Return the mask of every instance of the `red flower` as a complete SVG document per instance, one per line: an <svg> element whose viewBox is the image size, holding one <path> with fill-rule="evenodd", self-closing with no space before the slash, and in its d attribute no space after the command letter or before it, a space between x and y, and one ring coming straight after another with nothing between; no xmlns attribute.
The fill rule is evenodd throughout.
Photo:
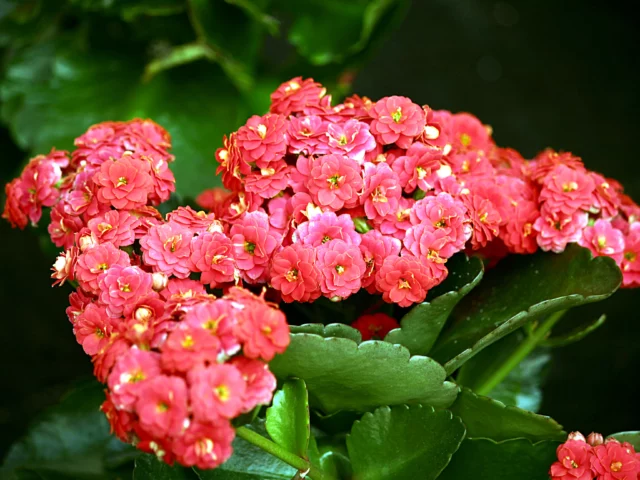
<svg viewBox="0 0 640 480"><path fill-rule="evenodd" d="M424 300L429 289L435 285L434 279L425 271L425 267L414 257L406 256L401 257L393 256L385 259L380 269L376 275L376 287L382 294L383 300L389 303L395 303L402 307L408 307L415 303L420 303Z"/></svg>
<svg viewBox="0 0 640 480"><path fill-rule="evenodd" d="M394 237L381 234L378 230L370 230L363 235L360 247L366 267L366 272L362 279L362 285L369 293L376 294L375 281L376 274L382 265L385 258L392 256L399 256L401 249L401 241Z"/></svg>
<svg viewBox="0 0 640 480"><path fill-rule="evenodd" d="M259 360L250 359L240 355L232 358L230 362L239 370L246 383L245 393L243 397L243 411L246 412L250 411L258 405L265 405L270 403L277 384L275 376L269 370L268 365Z"/></svg>
<svg viewBox="0 0 640 480"><path fill-rule="evenodd" d="M633 287L640 286L640 223L636 222L631 224L629 227L629 231L625 238L625 248L621 265L621 269L623 274L623 287Z"/></svg>
<svg viewBox="0 0 640 480"><path fill-rule="evenodd" d="M301 223L297 228L293 236L294 242L316 247L320 246L332 240L342 240L350 244L359 245L362 237L356 232L353 220L348 214L337 215L333 212L326 212L313 215L310 217L309 221Z"/></svg>
<svg viewBox="0 0 640 480"><path fill-rule="evenodd" d="M327 127L326 140L328 143L328 150L331 153L344 155L360 164L364 162L366 152L376 149L376 142L369 129L369 125L354 119L350 119L343 123L329 123Z"/></svg>
<svg viewBox="0 0 640 480"><path fill-rule="evenodd" d="M364 184L360 167L357 162L344 156L331 154L320 157L311 163L309 172L305 184L315 203L321 207L329 207L335 211L339 210L344 207L354 207L358 202L358 194L362 191Z"/></svg>
<svg viewBox="0 0 640 480"><path fill-rule="evenodd" d="M187 388L183 379L175 376L158 375L143 384L139 390L135 410L139 417L140 427L148 434L156 438L163 438L167 436L174 436L180 434L187 418Z"/></svg>
<svg viewBox="0 0 640 480"><path fill-rule="evenodd" d="M537 233L537 242L541 249L545 251L562 252L568 243L578 242L581 238L584 227L586 227L588 222L588 214L579 210L568 216L562 214L550 213L544 205L539 216L532 226Z"/></svg>
<svg viewBox="0 0 640 480"><path fill-rule="evenodd" d="M100 301L106 305L106 311L112 317L117 318L121 316L127 306L135 305L140 299L149 295L152 291L152 275L135 266L126 267L119 265L112 265L104 274L99 277L98 283L100 291Z"/></svg>
<svg viewBox="0 0 640 480"><path fill-rule="evenodd" d="M193 327L201 329L220 341L224 353L229 356L236 354L240 349L239 341L236 335L236 323L235 312L227 300L220 300L201 302L192 307L184 316L183 322Z"/></svg>
<svg viewBox="0 0 640 480"><path fill-rule="evenodd" d="M202 366L207 364L216 362L220 348L220 343L219 339L203 329L194 327L181 323L178 328L174 329L169 335L164 343L160 347L162 354L161 358L163 368L168 371L173 372L187 372L195 367Z"/></svg>
<svg viewBox="0 0 640 480"><path fill-rule="evenodd" d="M495 205L488 199L472 193L461 197L467 209L473 230L471 241L473 249L477 249L486 246L488 242L498 235L499 229L502 219Z"/></svg>
<svg viewBox="0 0 640 480"><path fill-rule="evenodd" d="M492 148L493 144L491 137L491 128L484 125L474 115L467 113L459 113L451 115L448 127L448 138L451 143L453 151L462 153L470 150L487 152Z"/></svg>
<svg viewBox="0 0 640 480"><path fill-rule="evenodd" d="M94 293L98 293L99 289L98 284L98 277L114 265L119 265L125 267L130 266L131 262L129 256L123 251L116 248L111 243L106 243L94 247L87 250L79 256L76 265L75 276L78 281L81 288L87 292Z"/></svg>
<svg viewBox="0 0 640 480"><path fill-rule="evenodd" d="M6 219L15 228L24 229L28 223L28 218L21 204L21 200L25 194L25 190L22 182L18 177L5 185L6 201L2 215L2 218Z"/></svg>
<svg viewBox="0 0 640 480"><path fill-rule="evenodd" d="M594 179L582 170L575 170L564 165L559 165L552 170L543 180L543 186L539 198L540 202L544 202L545 207L556 214L561 215L571 215L578 209L586 210L592 205L595 186Z"/></svg>
<svg viewBox="0 0 640 480"><path fill-rule="evenodd" d="M244 187L246 192L252 193L258 195L263 198L268 199L273 198L288 187L290 175L290 168L283 160L275 161L268 167L253 171L244 178Z"/></svg>
<svg viewBox="0 0 640 480"><path fill-rule="evenodd" d="M364 178L365 183L363 196L365 213L369 219L381 218L397 211L402 193L398 176L386 163L382 163L375 165L371 163L365 163Z"/></svg>
<svg viewBox="0 0 640 480"><path fill-rule="evenodd" d="M302 77L296 77L280 85L271 95L271 101L270 112L281 114L287 116L302 111L305 107L318 105L321 98L326 94L326 89L312 79L302 79Z"/></svg>
<svg viewBox="0 0 640 480"><path fill-rule="evenodd" d="M109 344L112 334L117 327L118 322L110 317L107 313L105 308L92 303L86 306L84 310L77 318L74 324L74 333L79 344L81 344L86 354L91 355L95 355L99 353Z"/></svg>
<svg viewBox="0 0 640 480"><path fill-rule="evenodd" d="M375 339L384 339L388 333L392 330L400 327L399 323L392 317L383 313L377 313L375 314L362 315L350 325L361 333L363 342L364 341Z"/></svg>
<svg viewBox="0 0 640 480"><path fill-rule="evenodd" d="M185 228L175 223L170 222L165 224L154 226L150 228L147 234L140 239L140 243L143 254L143 261L148 265L154 268L154 271L162 272L168 275L174 275L179 278L187 278L191 273L188 261L191 255L191 241L193 234Z"/></svg>
<svg viewBox="0 0 640 480"><path fill-rule="evenodd" d="M263 169L270 168L272 163L282 158L286 151L287 145L286 143L287 121L284 116L276 114L268 114L262 117L255 115L249 118L245 125L241 127L237 132L236 140L238 148L247 163L255 163L258 168Z"/></svg>
<svg viewBox="0 0 640 480"><path fill-rule="evenodd" d="M417 187L425 192L432 189L435 181L438 177L438 173L445 163L440 149L417 142L409 147L405 154L396 158L392 165L392 169L396 172L406 193L412 193ZM448 172L451 172L450 167Z"/></svg>
<svg viewBox="0 0 640 480"><path fill-rule="evenodd" d="M266 271L272 255L276 248L281 245L281 238L269 224L268 216L262 212L251 212L244 215L240 220L233 224L230 233L237 267L242 273L245 280L251 283L256 283L266 276Z"/></svg>
<svg viewBox="0 0 640 480"><path fill-rule="evenodd" d="M50 222L47 228L52 242L57 246L67 249L74 245L74 234L81 230L84 225L82 219L76 216L70 215L66 212L66 204L61 201L52 208L50 214Z"/></svg>
<svg viewBox="0 0 640 480"><path fill-rule="evenodd" d="M227 364L213 364L207 367L192 370L187 374L190 386L189 393L193 413L196 420L204 422L213 422L223 419L230 419L240 414L243 409L243 398L246 388L246 384L240 372L235 366Z"/></svg>
<svg viewBox="0 0 640 480"><path fill-rule="evenodd" d="M332 240L321 246L317 250L317 266L321 273L321 278L320 287L323 294L330 299L334 297L346 298L355 293L362 287L362 278L365 274L366 268L361 251L357 246L349 244L341 240Z"/></svg>
<svg viewBox="0 0 640 480"><path fill-rule="evenodd" d="M240 191L244 189L242 184L244 176L251 172L251 166L244 160L243 156L238 147L237 142L237 136L235 132L228 137L226 135L222 138L224 147L216 150L215 155L216 161L220 164L216 170L216 174L221 175L223 185L228 189L232 191Z"/></svg>
<svg viewBox="0 0 640 480"><path fill-rule="evenodd" d="M301 117L291 117L288 129L288 148L290 153L308 155L324 155L329 153L329 145L322 141L326 136L329 123L322 120L320 116L313 115Z"/></svg>
<svg viewBox="0 0 640 480"><path fill-rule="evenodd" d="M549 473L553 480L593 480L594 474L591 469L591 459L593 456L593 451L591 446L582 440L568 440L557 448L557 455L558 461L551 466Z"/></svg>
<svg viewBox="0 0 640 480"><path fill-rule="evenodd" d="M421 134L426 124L426 117L424 112L421 107L415 104L408 97L394 96L381 98L369 111L369 115L374 119L371 123L371 131L379 142L386 145L395 143L400 148L409 148L415 137Z"/></svg>
<svg viewBox="0 0 640 480"><path fill-rule="evenodd" d="M114 161L109 160L102 164L99 171L94 178L97 186L97 197L99 202L111 205L115 208L129 210L146 205L149 195L153 189L153 183L151 175L149 162L130 156L124 156L118 160Z"/></svg>
<svg viewBox="0 0 640 480"><path fill-rule="evenodd" d="M620 442L608 440L605 444L594 447L593 450L594 454L591 458L591 466L597 480L636 480L637 476L640 472L640 462L636 456L636 453L629 444L621 444Z"/></svg>
<svg viewBox="0 0 640 480"><path fill-rule="evenodd" d="M201 210L197 211L188 206L184 207L180 206L171 212L167 214L167 221L180 225L190 230L195 234L201 234L205 232L222 232L224 229L221 223L215 217L214 213L207 213Z"/></svg>
<svg viewBox="0 0 640 480"><path fill-rule="evenodd" d="M312 302L320 296L320 290L319 286L320 272L315 264L316 258L314 248L297 244L293 244L283 249L273 257L271 268L271 277L270 282L273 287L281 292L283 301L290 303L295 301L302 302Z"/></svg>
<svg viewBox="0 0 640 480"><path fill-rule="evenodd" d="M285 316L280 310L257 303L252 305L245 302L239 322L237 331L237 335L243 345L243 352L246 357L253 359L261 358L266 361L272 360L276 353L281 353L285 351L289 343L289 328Z"/></svg>
<svg viewBox="0 0 640 480"><path fill-rule="evenodd" d="M235 431L228 422L223 420L212 423L192 422L183 434L175 439L172 448L180 465L188 467L194 466L202 469L213 469L226 461L232 455L232 442L235 435Z"/></svg>
<svg viewBox="0 0 640 480"><path fill-rule="evenodd" d="M154 352L144 351L134 347L117 360L108 378L108 384L111 394L111 399L119 410L132 410L138 397L141 387L145 382L161 373L160 363L159 359L160 355Z"/></svg>
<svg viewBox="0 0 640 480"><path fill-rule="evenodd" d="M514 212L509 218L505 225L502 226L499 234L500 238L511 252L521 254L530 254L535 253L538 247L536 240L536 233L533 226L540 215L536 203L530 201L522 200L517 205Z"/></svg>
<svg viewBox="0 0 640 480"><path fill-rule="evenodd" d="M231 241L227 236L222 233L210 233L206 232L193 238L191 245L190 268L193 271L202 273L200 280L203 284L209 284L211 288L215 288L219 285L234 281L235 263L233 256L233 246Z"/></svg>
<svg viewBox="0 0 640 480"><path fill-rule="evenodd" d="M583 230L582 235L578 242L582 246L588 248L594 256L607 256L613 258L620 267L622 261L625 247L624 236L621 231L613 227L608 220L598 219L593 226L588 226Z"/></svg>
<svg viewBox="0 0 640 480"><path fill-rule="evenodd" d="M98 243L103 243L108 242L117 247L132 245L135 240L135 229L139 226L140 222L139 218L127 211L109 210L101 215L90 220L87 225L93 236Z"/></svg>

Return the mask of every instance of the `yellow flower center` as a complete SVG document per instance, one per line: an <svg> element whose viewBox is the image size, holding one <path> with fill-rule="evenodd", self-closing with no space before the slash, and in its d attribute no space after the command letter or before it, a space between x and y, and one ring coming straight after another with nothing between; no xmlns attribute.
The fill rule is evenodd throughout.
<svg viewBox="0 0 640 480"><path fill-rule="evenodd" d="M345 271L345 268L341 265L337 265L336 264L335 269L338 274L338 275L342 275Z"/></svg>
<svg viewBox="0 0 640 480"><path fill-rule="evenodd" d="M289 270L285 275L286 280L289 282L293 282L297 280L298 278L299 272L297 269L293 268L294 269Z"/></svg>
<svg viewBox="0 0 640 480"><path fill-rule="evenodd" d="M128 184L128 179L125 177L119 177L116 186L117 187L123 186Z"/></svg>
<svg viewBox="0 0 640 480"><path fill-rule="evenodd" d="M391 116L394 122L399 124L402 118L402 111L401 107L398 107L396 111L391 114Z"/></svg>
<svg viewBox="0 0 640 480"><path fill-rule="evenodd" d="M192 336L190 335L186 335L184 339L182 340L181 345L183 348L188 349L189 349L194 346L195 343Z"/></svg>
<svg viewBox="0 0 640 480"><path fill-rule="evenodd" d="M461 144L465 147L468 147L471 143L471 139L470 135L466 134L467 133L462 133L460 136L460 140Z"/></svg>
<svg viewBox="0 0 640 480"><path fill-rule="evenodd" d="M229 400L230 398L230 389L225 385L220 385L214 388L214 392L221 402L225 402Z"/></svg>
<svg viewBox="0 0 640 480"><path fill-rule="evenodd" d="M618 461L617 462L613 462L610 467L611 471L615 472L619 472L621 470L623 466L622 462Z"/></svg>

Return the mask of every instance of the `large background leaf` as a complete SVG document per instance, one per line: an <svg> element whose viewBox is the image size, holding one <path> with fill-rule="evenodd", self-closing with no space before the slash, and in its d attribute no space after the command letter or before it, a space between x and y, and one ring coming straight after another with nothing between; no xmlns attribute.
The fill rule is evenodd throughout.
<svg viewBox="0 0 640 480"><path fill-rule="evenodd" d="M412 406L382 407L373 412L365 414L362 419L354 424L351 434L347 438L347 446L353 469L354 479L361 480L388 480L416 478L427 480L435 479L446 466L465 435L465 428L460 420L447 411L436 411L432 408L416 405Z"/></svg>
<svg viewBox="0 0 640 480"><path fill-rule="evenodd" d="M459 387L445 380L446 375L443 367L429 357L415 356L410 358L409 351L402 346L380 341L369 341L358 344L351 340L337 337L325 338L311 334L292 334L290 345L285 353L276 357L270 364L271 371L281 379L296 377L303 379L306 383L311 404L327 413L343 410L367 411L382 405L390 405L408 403L422 403L439 407L446 407L454 401Z"/></svg>

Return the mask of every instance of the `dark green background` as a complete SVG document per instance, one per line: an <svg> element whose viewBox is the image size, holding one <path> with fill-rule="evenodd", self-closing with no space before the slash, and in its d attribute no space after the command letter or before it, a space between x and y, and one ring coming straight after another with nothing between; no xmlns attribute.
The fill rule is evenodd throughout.
<svg viewBox="0 0 640 480"><path fill-rule="evenodd" d="M409 95L415 102L456 111L471 111L493 127L498 144L515 147L529 157L546 146L569 150L583 157L588 167L621 180L630 194L640 201L640 167L637 163L637 147L640 136L638 86L638 34L631 10L618 3L549 0L500 2L460 0L415 1L408 17L357 76L353 91L374 99L391 94ZM56 401L74 379L91 375L91 364L74 339L65 314L67 288L52 289L47 275L53 259L41 252L35 232L18 232L0 222L2 329L0 335L0 456L39 411ZM613 432L640 429L640 417L637 412L640 359L640 317L637 313L640 291L620 291L609 300L575 312L573 316L591 320L604 311L610 316L605 326L581 342L554 352L553 367L545 386L542 413L553 416L569 430ZM25 155L14 146L6 130L0 130L0 180L3 184L14 176Z"/></svg>

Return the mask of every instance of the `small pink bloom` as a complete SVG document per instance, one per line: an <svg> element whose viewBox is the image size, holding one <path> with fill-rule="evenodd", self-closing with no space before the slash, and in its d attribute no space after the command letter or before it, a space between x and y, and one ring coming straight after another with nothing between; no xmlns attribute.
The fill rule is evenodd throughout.
<svg viewBox="0 0 640 480"><path fill-rule="evenodd" d="M287 116L302 111L305 107L319 105L321 98L326 94L326 89L320 84L310 78L302 80L302 77L296 77L280 85L271 95L271 101L270 112L277 113Z"/></svg>
<svg viewBox="0 0 640 480"><path fill-rule="evenodd" d="M413 304L422 302L426 297L427 291L435 285L434 279L426 272L424 267L415 257L405 256L402 257L392 256L386 258L376 276L376 287L382 294L383 300L389 303L395 303L402 307L407 307Z"/></svg>
<svg viewBox="0 0 640 480"><path fill-rule="evenodd" d="M278 160L272 162L268 167L260 169L254 170L244 178L244 185L245 191L258 195L262 198L268 199L273 198L288 187L290 175L290 167L282 160Z"/></svg>
<svg viewBox="0 0 640 480"><path fill-rule="evenodd" d="M288 136L289 140L288 145L289 152L294 154L313 155L324 155L329 153L328 143L321 141L326 138L327 128L330 123L323 121L320 116L311 115L300 117L291 117L288 129Z"/></svg>
<svg viewBox="0 0 640 480"><path fill-rule="evenodd" d="M481 123L480 120L473 115L468 113L459 113L451 115L449 126L449 139L455 152L465 152L471 150L488 152L494 144L490 135L490 129Z"/></svg>
<svg viewBox="0 0 640 480"><path fill-rule="evenodd" d="M243 412L247 412L252 410L259 405L268 405L271 401L277 384L275 376L270 371L267 364L259 360L250 359L241 355L231 358L231 364L239 370L246 383L245 393L243 397Z"/></svg>
<svg viewBox="0 0 640 480"><path fill-rule="evenodd" d="M243 188L242 184L244 176L251 172L251 167L244 158L237 145L237 135L235 131L228 138L225 134L223 138L223 147L216 150L215 154L215 158L219 165L216 171L216 175L221 175L223 184L228 190L235 191L239 191Z"/></svg>
<svg viewBox="0 0 640 480"><path fill-rule="evenodd" d="M190 386L189 393L193 413L196 420L204 422L213 422L223 419L232 419L241 413L243 409L243 398L246 388L246 383L241 373L235 366L228 364L213 364L207 367L192 370L187 374Z"/></svg>
<svg viewBox="0 0 640 480"><path fill-rule="evenodd" d="M284 156L287 146L286 132L288 127L286 118L284 116L272 113L261 117L256 115L252 116L247 120L246 124L238 129L236 139L238 147L245 161L249 163L255 163L257 167L262 169L269 168L273 162L280 160Z"/></svg>
<svg viewBox="0 0 640 480"><path fill-rule="evenodd" d="M79 252L77 247L71 247L58 256L52 267L52 271L51 278L56 279L52 286L61 285L67 280L72 281L75 279L75 266Z"/></svg>
<svg viewBox="0 0 640 480"><path fill-rule="evenodd" d="M167 221L180 225L190 230L195 234L200 234L206 232L220 232L224 230L219 221L217 221L213 213L207 213L201 210L197 211L188 206L184 207L181 206L167 214Z"/></svg>
<svg viewBox="0 0 640 480"><path fill-rule="evenodd" d="M126 252L118 249L108 242L94 247L87 250L79 256L76 266L75 276L78 281L81 288L87 292L92 293L98 293L99 289L98 284L98 277L114 265L119 265L125 267L130 266L130 259Z"/></svg>
<svg viewBox="0 0 640 480"><path fill-rule="evenodd" d="M363 342L364 341L375 339L383 340L390 331L400 327L399 323L392 317L384 313L378 313L374 314L366 314L361 316L350 325L361 333Z"/></svg>
<svg viewBox="0 0 640 480"><path fill-rule="evenodd" d="M406 193L412 193L417 187L425 192L432 189L435 181L438 177L438 173L445 163L440 149L417 142L409 147L405 155L399 157L393 162L392 167L393 171L397 173L401 185Z"/></svg>
<svg viewBox="0 0 640 480"><path fill-rule="evenodd" d="M101 405L100 409L105 415L111 427L110 432L123 442L128 443L132 440L130 434L133 429L134 415L123 410L118 410L111 400L111 395L108 390L106 393L106 399Z"/></svg>
<svg viewBox="0 0 640 480"><path fill-rule="evenodd" d="M375 136L377 141L385 145L391 144L395 143L399 148L409 148L415 137L421 134L426 124L426 117L424 112L421 107L415 104L408 97L394 96L381 98L369 111L369 115L374 119L371 123L371 132Z"/></svg>
<svg viewBox="0 0 640 480"><path fill-rule="evenodd" d="M374 222L382 234L389 235L401 240L404 238L406 230L408 230L412 225L410 221L410 213L413 206L416 202L414 199L402 197L399 200L399 205L395 212L391 212L382 219L378 218Z"/></svg>
<svg viewBox="0 0 640 480"><path fill-rule="evenodd" d="M238 337L243 345L243 352L246 357L253 359L261 358L266 361L272 360L276 353L283 353L289 344L289 328L284 314L279 310L257 302L252 304L245 301L239 321L237 332Z"/></svg>
<svg viewBox="0 0 640 480"><path fill-rule="evenodd" d="M628 233L625 238L625 248L621 265L621 269L623 274L623 286L632 288L640 285L640 223L636 222L630 225Z"/></svg>
<svg viewBox="0 0 640 480"><path fill-rule="evenodd" d="M144 263L152 267L155 271L159 271L169 275L174 275L179 278L187 278L191 272L189 268L189 259L191 255L191 240L193 236L192 232L177 224L171 222L151 227L145 236L140 239L140 243L143 254L143 259Z"/></svg>
<svg viewBox="0 0 640 480"><path fill-rule="evenodd" d="M117 209L124 209L129 210L146 205L149 195L153 190L153 183L148 162L132 156L124 156L115 162L110 160L103 163L94 179L98 187L97 192L97 198L99 202L110 205Z"/></svg>
<svg viewBox="0 0 640 480"><path fill-rule="evenodd" d="M212 469L223 463L232 456L232 442L235 435L235 431L228 421L221 420L214 423L191 422L185 432L174 440L172 448L179 463L186 467L196 467L200 469Z"/></svg>
<svg viewBox="0 0 640 480"><path fill-rule="evenodd" d="M593 448L593 455L591 458L591 467L596 476L596 480L636 480L637 476L640 472L640 463L631 445L627 444L622 444L616 441L609 441L602 445L599 445Z"/></svg>
<svg viewBox="0 0 640 480"><path fill-rule="evenodd" d="M585 172L585 169L582 161L579 157L575 156L569 152L558 153L551 149L546 149L537 155L534 160L527 165L527 168L530 172L531 178L537 182L542 183L550 172L560 165L563 165L573 170Z"/></svg>
<svg viewBox="0 0 640 480"><path fill-rule="evenodd" d="M608 220L598 219L593 226L588 226L583 230L581 238L578 241L579 245L588 248L594 256L607 256L613 258L620 267L623 257L625 248L624 235L621 231L613 227Z"/></svg>
<svg viewBox="0 0 640 480"><path fill-rule="evenodd" d="M570 216L553 213L549 213L545 204L542 209L540 217L534 222L533 227L537 234L537 240L538 244L542 250L547 251L551 250L556 253L562 252L568 243L574 243L580 240L582 233L588 222L588 213L577 210Z"/></svg>
<svg viewBox="0 0 640 480"><path fill-rule="evenodd" d="M306 180L306 186L315 203L322 207L326 206L336 211L344 207L354 206L359 202L358 194L362 191L364 184L360 167L357 162L344 156L331 154L319 157L311 163L310 173Z"/></svg>
<svg viewBox="0 0 640 480"><path fill-rule="evenodd" d="M94 303L86 306L83 312L77 318L74 324L74 333L79 344L83 345L83 350L89 355L95 355L99 353L109 344L110 338L116 326L116 320L112 319L107 313L105 308Z"/></svg>
<svg viewBox="0 0 640 480"><path fill-rule="evenodd" d="M187 406L187 388L183 379L175 376L158 375L143 384L138 393L138 399L135 406L135 410L139 417L140 427L149 434L157 438L163 438L167 436L175 436L181 433L188 415Z"/></svg>
<svg viewBox="0 0 640 480"><path fill-rule="evenodd" d="M300 224L294 233L293 238L294 242L315 247L317 247L332 240L342 240L350 244L359 245L362 237L356 231L352 218L347 214L337 215L333 212L327 212L314 215L306 222Z"/></svg>
<svg viewBox="0 0 640 480"><path fill-rule="evenodd" d="M158 353L141 350L137 348L131 348L128 352L117 360L108 378L108 385L111 395L111 399L118 409L132 410L137 399L141 387L145 382L161 373L159 357Z"/></svg>
<svg viewBox="0 0 640 480"><path fill-rule="evenodd" d="M471 240L472 249L478 249L487 245L488 242L498 235L501 222L503 221L498 210L490 200L480 195L472 194L463 195L462 199L467 209L468 214L473 230Z"/></svg>
<svg viewBox="0 0 640 480"><path fill-rule="evenodd" d="M118 358L122 357L130 348L131 344L119 335L113 334L107 343L97 354L92 357L92 361L94 365L93 373L97 380L102 383L106 383L110 372Z"/></svg>
<svg viewBox="0 0 640 480"><path fill-rule="evenodd" d="M161 358L162 367L166 370L172 372L181 372L185 373L196 367L204 366L208 364L216 362L220 348L220 340L202 328L193 327L181 322L178 327L171 332L160 348L162 353Z"/></svg>
<svg viewBox="0 0 640 480"><path fill-rule="evenodd" d="M595 186L591 204L601 213L602 217L606 219L615 217L618 213L621 204L621 200L613 181L608 180L599 174L594 172L589 172L589 174L594 181Z"/></svg>
<svg viewBox="0 0 640 480"><path fill-rule="evenodd" d="M75 233L81 230L84 224L81 218L66 213L66 205L62 200L52 208L50 214L50 222L47 228L52 241L56 246L64 248L69 248L74 245L74 237Z"/></svg>
<svg viewBox="0 0 640 480"><path fill-rule="evenodd" d="M252 212L246 214L238 221L232 225L230 235L237 267L241 272L245 280L251 283L257 283L265 276L268 265L274 252L281 244L282 239L274 229L270 227L268 217L264 212Z"/></svg>
<svg viewBox="0 0 640 480"><path fill-rule="evenodd" d="M86 295L80 290L76 290L69 295L69 307L65 310L69 320L73 325L77 319L84 311L87 306L92 303L93 299L91 296Z"/></svg>
<svg viewBox="0 0 640 480"><path fill-rule="evenodd" d="M332 240L320 246L317 250L317 266L321 273L321 278L320 287L323 294L328 298L338 297L342 298L346 298L360 290L362 283L362 279L366 272L366 266L360 249L355 245L351 245L342 240Z"/></svg>
<svg viewBox="0 0 640 480"><path fill-rule="evenodd" d="M234 281L235 264L233 256L233 246L231 241L225 234L216 232L211 234L207 232L197 236L192 239L190 262L190 269L195 272L203 272L199 280L204 284L209 284L211 288L215 288L219 285Z"/></svg>
<svg viewBox="0 0 640 480"><path fill-rule="evenodd" d="M282 300L288 303L296 301L301 302L312 302L320 296L319 282L320 278L320 272L315 264L316 258L314 247L297 244L293 244L286 247L274 256L271 265L271 285L282 293Z"/></svg>
<svg viewBox="0 0 640 480"><path fill-rule="evenodd" d="M369 130L369 125L355 119L351 119L343 123L329 123L327 128L326 139L329 149L331 153L344 155L360 164L364 163L365 154L370 151L374 150L376 146L376 142Z"/></svg>
<svg viewBox="0 0 640 480"><path fill-rule="evenodd" d="M22 199L22 203L27 209L27 213L32 223L37 223L41 215L42 207L50 207L54 205L60 197L60 192L58 185L62 178L62 171L60 165L55 160L43 155L40 155L30 160L28 165L24 169L20 178L22 182L22 187L25 194ZM57 152L62 154L65 159L65 152ZM57 153L52 150L52 154Z"/></svg>
<svg viewBox="0 0 640 480"><path fill-rule="evenodd" d="M146 157L146 159L149 163L152 182L152 190L149 194L149 202L153 205L157 205L168 200L173 192L175 192L175 185L176 181L173 173L169 167L169 163L165 158L159 157Z"/></svg>
<svg viewBox="0 0 640 480"><path fill-rule="evenodd" d="M93 236L99 243L103 243L108 242L117 247L132 245L135 240L135 229L139 226L140 222L139 218L127 211L117 210L109 210L103 214L90 220L87 225Z"/></svg>
<svg viewBox="0 0 640 480"><path fill-rule="evenodd" d="M552 170L543 180L543 186L539 198L540 202L544 202L546 208L558 215L571 215L578 209L586 210L591 206L595 187L594 179L582 170L575 170L564 165L559 165Z"/></svg>
<svg viewBox="0 0 640 480"><path fill-rule="evenodd" d="M113 265L100 276L98 280L98 284L100 291L100 301L106 305L106 311L111 317L118 318L122 315L126 307L137 304L141 298L148 296L152 291L152 276L137 266L129 266Z"/></svg>
<svg viewBox="0 0 640 480"><path fill-rule="evenodd" d="M236 354L240 349L240 345L236 333L236 329L237 323L235 313L228 301L219 299L214 301L200 302L188 311L183 318L183 322L195 328L202 329L209 335L214 337L219 340L224 353L229 356Z"/></svg>
<svg viewBox="0 0 640 480"><path fill-rule="evenodd" d="M557 456L558 460L550 468L549 474L553 480L593 480L594 474L591 469L591 459L593 455L592 447L583 441L577 440L568 440L557 448Z"/></svg>
<svg viewBox="0 0 640 480"><path fill-rule="evenodd" d="M10 222L13 228L24 229L27 225L29 220L21 203L21 199L25 196L25 190L22 182L18 177L5 185L6 201L2 215L3 218Z"/></svg>
<svg viewBox="0 0 640 480"><path fill-rule="evenodd" d="M383 263L385 258L392 256L399 256L402 244L400 240L394 237L381 234L378 230L371 230L362 235L362 241L360 245L366 267L366 271L362 279L362 287L367 289L369 293L376 293L375 282L376 275Z"/></svg>
<svg viewBox="0 0 640 480"><path fill-rule="evenodd" d="M532 254L538 249L538 245L536 241L536 233L534 230L533 225L540 216L536 203L524 200L518 203L513 214L509 217L507 222L502 226L499 234L500 238L504 243L510 252L521 254Z"/></svg>
<svg viewBox="0 0 640 480"><path fill-rule="evenodd" d="M364 209L366 214L369 219L381 218L397 211L402 193L398 177L394 171L385 163L376 164L366 163L364 170L364 182L365 180L364 192L362 196L364 203Z"/></svg>

